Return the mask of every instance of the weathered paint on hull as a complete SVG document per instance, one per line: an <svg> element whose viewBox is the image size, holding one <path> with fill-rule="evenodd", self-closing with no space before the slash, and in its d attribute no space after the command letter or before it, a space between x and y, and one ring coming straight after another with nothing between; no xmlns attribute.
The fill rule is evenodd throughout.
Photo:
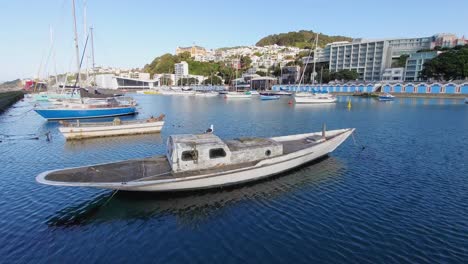
<svg viewBox="0 0 468 264"><path fill-rule="evenodd" d="M142 134L157 133L161 131L164 124L164 122L153 122L149 123L144 123L124 125L109 126L87 127L60 127L59 130L67 140L83 139L87 138L106 137L112 136L131 135Z"/></svg>
<svg viewBox="0 0 468 264"><path fill-rule="evenodd" d="M70 186L91 187L117 190L136 191L169 192L167 191L185 191L205 189L227 186L256 181L270 177L295 168L329 154L345 141L354 131L354 129L333 130L332 132L339 135L321 144L292 153L261 161L254 166L218 173L168 179L149 181L143 181L128 183L81 183L51 182L44 179L47 175L54 171L45 172L37 176L36 180L41 183L52 185L65 186ZM278 141L296 140L302 137L307 137L315 133L271 138Z"/></svg>

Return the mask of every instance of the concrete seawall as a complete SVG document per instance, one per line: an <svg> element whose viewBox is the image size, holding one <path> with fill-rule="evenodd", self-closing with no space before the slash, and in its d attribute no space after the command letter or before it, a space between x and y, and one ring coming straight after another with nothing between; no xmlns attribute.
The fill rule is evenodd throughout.
<svg viewBox="0 0 468 264"><path fill-rule="evenodd" d="M0 93L0 113L4 112L5 111L12 105L23 98L24 98L24 93L21 91L11 91L9 92L4 92Z"/></svg>

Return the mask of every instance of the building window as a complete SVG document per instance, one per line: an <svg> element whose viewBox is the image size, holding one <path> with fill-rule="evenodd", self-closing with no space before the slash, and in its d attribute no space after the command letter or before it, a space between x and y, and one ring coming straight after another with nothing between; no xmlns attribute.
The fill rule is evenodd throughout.
<svg viewBox="0 0 468 264"><path fill-rule="evenodd" d="M210 149L209 154L210 159L214 159L219 158L226 157L226 153L224 149L222 148L218 148L214 149Z"/></svg>
<svg viewBox="0 0 468 264"><path fill-rule="evenodd" d="M183 151L181 157L182 161L194 161L198 159L198 151L196 150L192 150L188 151Z"/></svg>

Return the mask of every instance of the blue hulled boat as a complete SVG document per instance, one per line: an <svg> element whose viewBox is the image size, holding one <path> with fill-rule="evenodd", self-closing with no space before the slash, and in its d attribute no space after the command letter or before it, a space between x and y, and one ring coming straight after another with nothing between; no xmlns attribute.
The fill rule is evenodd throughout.
<svg viewBox="0 0 468 264"><path fill-rule="evenodd" d="M97 118L119 116L136 114L136 109L134 101L128 102L117 101L115 98L108 98L103 100L91 100L86 103L65 103L61 105L51 107L39 108L35 109L35 112L48 120L55 120L78 119Z"/></svg>
<svg viewBox="0 0 468 264"><path fill-rule="evenodd" d="M388 93L384 93L386 94L379 95L378 100L381 101L393 101L395 97L392 95Z"/></svg>
<svg viewBox="0 0 468 264"><path fill-rule="evenodd" d="M40 115L48 120L55 120L78 119L94 118L109 117L127 115L136 114L136 107L115 107L113 108L86 109L65 109L61 108L53 109L36 109L35 111Z"/></svg>

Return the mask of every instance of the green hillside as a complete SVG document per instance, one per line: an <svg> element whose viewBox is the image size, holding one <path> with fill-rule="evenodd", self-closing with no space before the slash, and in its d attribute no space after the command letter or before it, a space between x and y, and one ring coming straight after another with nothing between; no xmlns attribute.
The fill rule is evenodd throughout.
<svg viewBox="0 0 468 264"><path fill-rule="evenodd" d="M259 40L256 44L256 46L263 46L276 44L282 46L291 46L301 48L308 48L312 47L315 40L316 32L311 31L301 30L302 31L276 34L270 35L263 38ZM339 41L351 41L353 38L342 36L331 36L319 33L318 46L323 47L329 43Z"/></svg>

